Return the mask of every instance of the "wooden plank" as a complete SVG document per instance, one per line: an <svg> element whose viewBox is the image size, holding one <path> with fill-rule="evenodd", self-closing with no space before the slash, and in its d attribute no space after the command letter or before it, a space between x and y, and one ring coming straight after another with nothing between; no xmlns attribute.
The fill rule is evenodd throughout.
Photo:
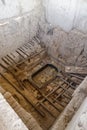
<svg viewBox="0 0 87 130"><path fill-rule="evenodd" d="M1 72L0 75L1 77L2 75L2 78L6 80L11 86L15 88L18 93L22 95L25 99L26 100L30 103L33 108L43 117L45 117L45 113L43 112L36 106L35 105L31 100L29 97L29 95L25 95L24 91L22 91L14 84L8 79L6 78L8 77L4 76Z"/></svg>
<svg viewBox="0 0 87 130"><path fill-rule="evenodd" d="M86 76L87 72L87 67L83 67L73 66L65 66L65 72L67 73L80 74L85 74Z"/></svg>

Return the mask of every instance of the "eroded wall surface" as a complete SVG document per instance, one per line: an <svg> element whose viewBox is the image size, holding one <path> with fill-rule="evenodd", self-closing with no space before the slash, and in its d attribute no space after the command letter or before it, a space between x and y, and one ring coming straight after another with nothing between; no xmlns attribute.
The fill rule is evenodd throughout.
<svg viewBox="0 0 87 130"><path fill-rule="evenodd" d="M51 26L55 26L58 25L64 30L67 32L68 32L74 28L76 28L84 32L87 32L87 1L85 0L55 0L55 3L54 0L43 0L43 4L45 8L46 14L46 18L49 23L53 25Z"/></svg>
<svg viewBox="0 0 87 130"><path fill-rule="evenodd" d="M41 16L41 1L39 0L14 0L16 1L8 0L1 0L0 3L0 57L4 56L5 55L10 52L11 52L21 45L28 42L32 37L36 35L38 28L38 23Z"/></svg>
<svg viewBox="0 0 87 130"><path fill-rule="evenodd" d="M83 52L85 57L87 57L87 1L85 0L48 0L43 0L43 5L44 11L45 21L43 21L42 27L41 25L41 30L42 34L40 34L41 39L46 43L46 46L49 47L48 51L52 53L51 54L56 56L56 57L60 55L70 62L73 62L73 64L82 53Z"/></svg>
<svg viewBox="0 0 87 130"><path fill-rule="evenodd" d="M86 97L79 109L76 113L72 120L71 121L68 125L66 129L64 130L86 130L87 128L87 99Z"/></svg>
<svg viewBox="0 0 87 130"><path fill-rule="evenodd" d="M0 129L3 130L28 130L28 129L24 124L22 121L11 107L4 98L0 92Z"/></svg>

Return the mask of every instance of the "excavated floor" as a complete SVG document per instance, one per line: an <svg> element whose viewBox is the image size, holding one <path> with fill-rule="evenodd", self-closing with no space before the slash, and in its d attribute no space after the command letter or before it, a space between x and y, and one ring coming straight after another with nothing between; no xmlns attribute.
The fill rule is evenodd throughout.
<svg viewBox="0 0 87 130"><path fill-rule="evenodd" d="M33 115L33 116L38 122L43 129L43 130L47 130L51 127L58 116L59 116L70 101L72 99L72 95L74 91L82 81L80 78L77 78L73 75L67 75L64 71L64 69L58 61L49 56L48 55L46 49L40 45L40 42L38 38L34 38L31 42L19 48L13 53L11 53L6 56L2 58L2 62L0 64L0 68L4 70L3 74L1 70L0 76L1 74L0 80L0 84L5 90L10 92L12 95L17 101L25 110Z"/></svg>

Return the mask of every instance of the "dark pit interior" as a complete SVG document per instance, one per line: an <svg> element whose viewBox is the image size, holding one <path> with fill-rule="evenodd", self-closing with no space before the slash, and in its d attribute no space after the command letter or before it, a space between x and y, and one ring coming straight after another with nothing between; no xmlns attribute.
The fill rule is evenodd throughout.
<svg viewBox="0 0 87 130"><path fill-rule="evenodd" d="M57 74L58 71L56 67L51 64L47 64L44 66L36 72L31 76L32 82L39 88L45 87L45 86L51 82L52 82L52 80L56 78Z"/></svg>
<svg viewBox="0 0 87 130"><path fill-rule="evenodd" d="M26 44L19 48L14 52L9 54L2 58L2 62L0 64L1 71L0 74L0 84L5 90L10 92L17 101L26 111L31 113L33 116L38 122L43 129L44 130L48 130L53 124L56 119L63 111L72 98L72 95L74 91L82 81L85 78L78 75L65 73L63 64L60 59L56 59L48 55L45 47L41 46L40 41L37 37L34 37L32 41Z"/></svg>

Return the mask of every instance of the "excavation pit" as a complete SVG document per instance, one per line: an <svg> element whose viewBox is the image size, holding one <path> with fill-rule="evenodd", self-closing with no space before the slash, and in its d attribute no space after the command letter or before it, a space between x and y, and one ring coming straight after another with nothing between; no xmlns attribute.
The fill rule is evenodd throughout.
<svg viewBox="0 0 87 130"><path fill-rule="evenodd" d="M47 54L47 53L46 49L41 46L40 45L37 41L36 38L34 43L31 42L27 44L28 47L25 45L17 50L16 51L16 52L19 56L19 62L15 61L11 54L8 55L2 58L2 62L0 65L4 70L4 73L0 72L1 77L0 78L0 84L5 90L10 92L20 105L28 112L32 114L42 128L44 130L48 130L63 111L68 104L71 100L72 99L72 95L74 91L82 81L79 76L79 78L74 75L65 73L63 68L59 63L59 62ZM30 54L30 49L29 47L34 48L36 48L35 50L31 49L32 50L32 54ZM37 47L40 48L37 50Z"/></svg>

